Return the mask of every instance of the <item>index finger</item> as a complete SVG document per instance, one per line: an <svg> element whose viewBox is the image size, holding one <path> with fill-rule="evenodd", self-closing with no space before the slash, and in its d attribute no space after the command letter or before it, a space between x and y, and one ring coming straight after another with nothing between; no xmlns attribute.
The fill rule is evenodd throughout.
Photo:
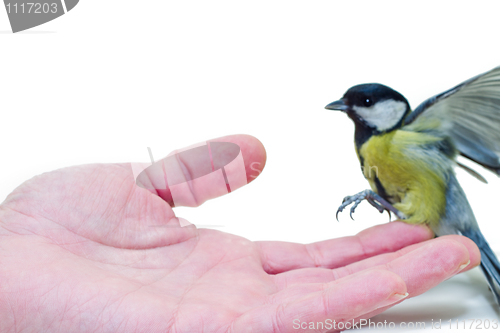
<svg viewBox="0 0 500 333"><path fill-rule="evenodd" d="M168 156L146 168L137 177L136 182L138 186L142 187L159 196L172 206L188 206L193 207L201 205L205 201L231 192L254 180L263 170L266 160L266 155L264 147L258 139L248 135L232 135L207 141L187 148L174 151Z"/></svg>
<svg viewBox="0 0 500 333"><path fill-rule="evenodd" d="M270 241L256 242L259 250L263 267L265 271L271 274L276 274L294 269L315 267L334 268L340 267L380 254L396 251L407 246L430 239L434 236L431 230L423 225L412 225L402 222L396 221L366 229L356 235L307 244L300 244L285 242L276 242Z"/></svg>

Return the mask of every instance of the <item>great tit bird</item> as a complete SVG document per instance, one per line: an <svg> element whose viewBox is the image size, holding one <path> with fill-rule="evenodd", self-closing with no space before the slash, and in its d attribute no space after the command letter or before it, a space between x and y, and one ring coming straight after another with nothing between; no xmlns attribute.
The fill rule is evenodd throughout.
<svg viewBox="0 0 500 333"><path fill-rule="evenodd" d="M481 253L481 268L498 304L500 304L500 264L481 232L465 195L455 176L454 167L458 165L480 180L485 181L477 172L457 162L456 157L461 155L500 175L500 66L488 72L479 75L425 101L412 111L406 98L398 92L384 85L375 83L357 85L350 88L341 99L327 105L326 109L344 111L355 124L355 147L364 176L372 188L345 198L336 215L351 204L351 216L361 201L366 200L381 212L386 211L395 213L400 219L412 224L427 223L436 235L459 234L466 236L476 243Z"/></svg>

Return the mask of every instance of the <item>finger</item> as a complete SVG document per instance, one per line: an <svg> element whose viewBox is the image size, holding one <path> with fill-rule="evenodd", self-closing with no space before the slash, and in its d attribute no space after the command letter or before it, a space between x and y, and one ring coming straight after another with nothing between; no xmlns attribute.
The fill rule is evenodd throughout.
<svg viewBox="0 0 500 333"><path fill-rule="evenodd" d="M383 253L393 252L410 245L427 240L433 237L433 233L428 227L421 225L412 225L397 221L366 229L355 236L349 236L305 245L285 242L256 242L259 249L264 270L271 274L275 274L299 268L314 267L334 268L344 266L357 261Z"/></svg>
<svg viewBox="0 0 500 333"><path fill-rule="evenodd" d="M323 290L296 295L294 299L257 308L244 314L235 320L228 331L235 332L273 332L278 333L295 331L300 330L310 332L325 332L332 328L326 327L318 328L312 328L308 325L301 327L302 322L319 322L328 323L327 319L332 321L344 323L351 319L384 306L397 302L406 297L406 287L403 281L397 274L382 269L362 272L353 276L330 283L324 286Z"/></svg>
<svg viewBox="0 0 500 333"><path fill-rule="evenodd" d="M476 245L473 241L466 237L458 235L447 235L421 243L412 245L392 253L383 254L357 262L347 266L349 274L379 265L384 265L401 257L423 246L426 246L431 243L441 242L451 240L459 243L466 247L470 257L471 263L461 271L464 272L475 267L480 263L480 252Z"/></svg>
<svg viewBox="0 0 500 333"><path fill-rule="evenodd" d="M309 268L294 270L275 275L274 280L279 290L282 290L294 285L298 285L310 283L324 283L356 273L360 271L378 266L387 264L397 259L404 257L408 261L412 260L413 253L412 252L422 247L428 246L431 243L439 243L439 246L446 246L448 239L459 243L466 247L470 258L470 264L461 271L466 271L476 266L480 263L480 254L478 249L474 242L465 237L457 235L449 235L430 240L420 243L411 245L395 252L378 255L349 265L344 267L340 267L336 269L314 268Z"/></svg>
<svg viewBox="0 0 500 333"><path fill-rule="evenodd" d="M260 141L250 135L232 135L208 141L188 148L175 151L165 158L149 166L138 175L136 181L137 185L144 188L158 195L172 206L198 206L207 200L229 193L252 181L259 175L265 166L266 158L265 150Z"/></svg>
<svg viewBox="0 0 500 333"><path fill-rule="evenodd" d="M354 277L374 271L378 272L382 270L386 270L402 278L405 282L406 290L409 296L417 295L433 287L461 271L466 265L473 264L478 264L478 262L473 263L466 246L452 239L436 239L436 242L430 242L391 262L385 265L382 265L356 273L352 275L338 279L337 282L344 281L350 281ZM317 284L296 285L286 289L273 295L271 299L275 304L281 304L291 302L304 293L319 292L324 284L316 283ZM402 301L402 299L389 304L383 305L362 315L354 317L345 316L342 318L356 318L354 322L368 318ZM376 286L379 282L367 280L366 283L371 286ZM326 284L327 286L335 285L334 281ZM307 317L308 322L314 321L314 319ZM335 313L328 317L335 318ZM356 297L350 295L346 297Z"/></svg>
<svg viewBox="0 0 500 333"><path fill-rule="evenodd" d="M479 265L481 260L479 250L473 241L465 237L459 236L445 236L438 238L447 243L444 244L433 244L435 248L422 248L414 252L414 259L420 258L413 267L404 264L405 258L402 257L395 260L385 267L401 276L405 280L408 289L409 297L414 297L419 295L434 287L440 283L459 273L464 272ZM358 320L370 318L390 308L386 306L373 311L357 318Z"/></svg>
<svg viewBox="0 0 500 333"><path fill-rule="evenodd" d="M472 264L472 268L480 264L480 256L475 255L471 258L468 248L460 242L450 238L439 238L432 242L429 242L424 246L418 248L404 256L399 257L383 266L402 277L408 285L412 285L409 291L412 297L418 295L456 274ZM470 261L475 259L475 262Z"/></svg>

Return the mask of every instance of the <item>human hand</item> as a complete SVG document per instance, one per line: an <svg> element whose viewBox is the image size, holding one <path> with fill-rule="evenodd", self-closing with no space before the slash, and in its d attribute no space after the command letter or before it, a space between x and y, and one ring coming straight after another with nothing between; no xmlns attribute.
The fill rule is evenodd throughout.
<svg viewBox="0 0 500 333"><path fill-rule="evenodd" d="M192 225L183 227L168 203L174 203L168 193L139 187L134 180L129 164L73 166L38 176L18 187L0 207L0 332L7 332L206 332L324 332L328 330L295 329L298 323L334 321L344 322L357 318L368 318L401 301L407 293L413 298L455 274L478 265L481 256L473 242L462 236L449 236L433 239L429 228L396 222L370 228L357 235L305 245L282 242L252 242L237 236L209 229L198 229ZM251 175L251 165L263 168L265 161L265 149L254 137L232 136L218 140L237 143L243 155L246 173ZM190 190L197 203L220 194L212 191L212 183L205 182ZM153 186L162 175L153 170L142 181Z"/></svg>

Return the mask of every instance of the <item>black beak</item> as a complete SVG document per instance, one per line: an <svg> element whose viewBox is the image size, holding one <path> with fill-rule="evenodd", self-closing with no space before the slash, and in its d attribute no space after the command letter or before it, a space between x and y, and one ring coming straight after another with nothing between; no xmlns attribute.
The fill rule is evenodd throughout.
<svg viewBox="0 0 500 333"><path fill-rule="evenodd" d="M326 106L325 105L325 109L332 110L337 110L342 111L344 112L348 110L348 106L345 103L343 99L336 101L331 103Z"/></svg>

